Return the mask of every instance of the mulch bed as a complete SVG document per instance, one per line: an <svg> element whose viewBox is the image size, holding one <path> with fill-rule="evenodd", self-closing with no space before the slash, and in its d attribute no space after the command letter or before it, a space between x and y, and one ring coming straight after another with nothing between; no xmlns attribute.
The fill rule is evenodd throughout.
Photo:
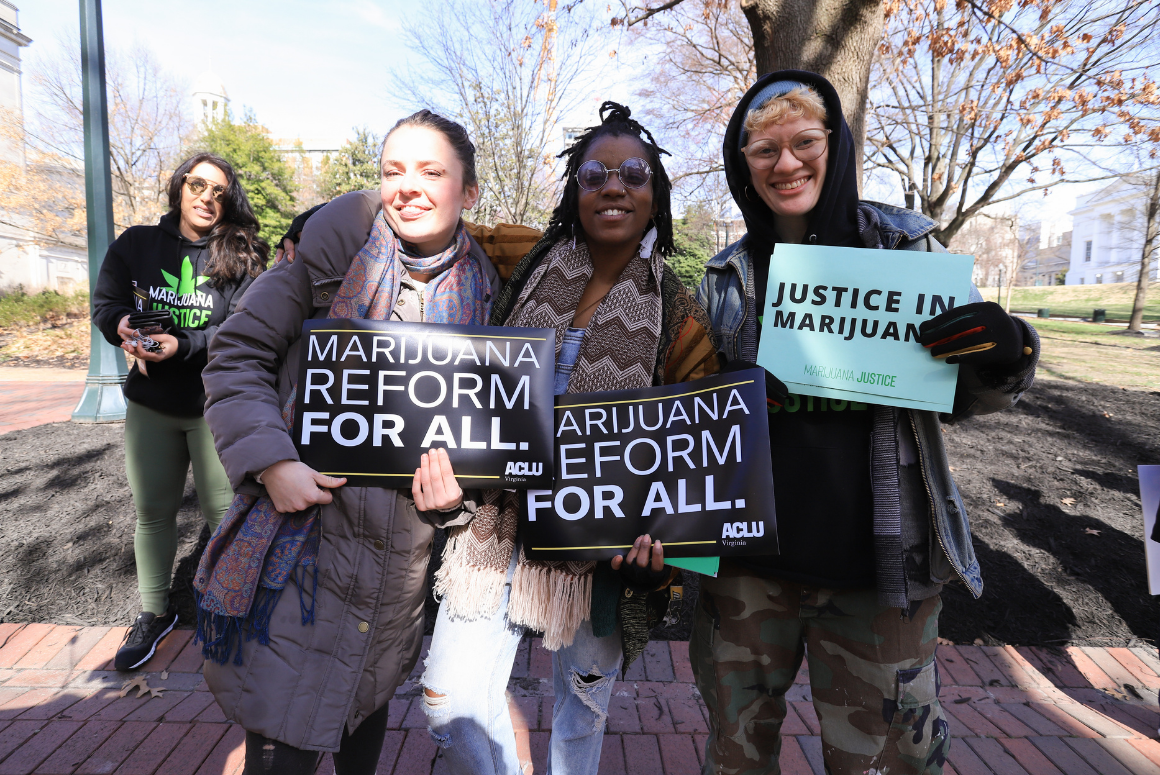
<svg viewBox="0 0 1160 775"><path fill-rule="evenodd" d="M1160 462L1160 393L1042 380L1014 410L946 428L954 472L969 508L986 590L977 602L959 584L946 587L940 635L958 643L1037 645L1122 645L1135 639L1160 640L1156 603L1147 593L1141 517L1135 465ZM133 552L134 511L124 472L121 426L60 423L0 435L0 621L128 625L138 610ZM190 478L179 516L179 560L173 592L185 623L192 623L192 598L189 591L203 525ZM687 638L691 607L696 597L695 578L686 578L686 600L679 623L654 633L654 637ZM433 621L435 602L428 600L428 632Z"/></svg>

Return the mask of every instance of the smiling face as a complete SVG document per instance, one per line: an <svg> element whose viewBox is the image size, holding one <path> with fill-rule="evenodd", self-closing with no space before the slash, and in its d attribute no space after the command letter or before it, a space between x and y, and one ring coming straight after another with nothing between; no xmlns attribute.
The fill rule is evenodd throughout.
<svg viewBox="0 0 1160 775"><path fill-rule="evenodd" d="M643 144L638 138L624 135L605 135L593 140L580 164L590 160L600 161L609 171L608 180L600 190L593 192L578 188L578 206L581 225L593 257L602 248L615 250L629 244L633 246L641 241L651 218L656 214L653 192L655 176L643 187L634 189L624 186L615 170L627 159L635 157L647 160L648 155Z"/></svg>
<svg viewBox="0 0 1160 775"><path fill-rule="evenodd" d="M753 189L773 212L776 218L802 220L817 204L826 176L828 149L817 158L803 163L788 150L792 139L803 131L809 129L824 130L825 126L820 119L800 117L780 124L771 124L749 135L748 145L752 146L763 140L773 140L781 149L780 157L770 169L754 169L747 156Z"/></svg>
<svg viewBox="0 0 1160 775"><path fill-rule="evenodd" d="M229 182L224 172L210 162L202 162L192 168L181 188L180 223L180 231L188 238L199 239L208 235L222 218L224 211L223 203L214 200L213 187L219 185L228 188ZM197 196L190 189L188 181L194 178L201 178L210 184Z"/></svg>
<svg viewBox="0 0 1160 775"><path fill-rule="evenodd" d="M474 206L478 198L478 185L464 185L463 167L452 146L441 132L426 127L402 126L391 133L384 146L381 165L381 193L384 215L388 224L397 236L421 255L433 255L445 249L453 238L463 210Z"/></svg>

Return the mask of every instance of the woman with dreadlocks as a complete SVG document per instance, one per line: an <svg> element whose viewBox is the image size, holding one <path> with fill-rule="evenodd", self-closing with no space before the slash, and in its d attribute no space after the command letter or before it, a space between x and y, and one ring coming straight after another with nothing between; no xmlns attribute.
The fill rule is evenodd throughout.
<svg viewBox="0 0 1160 775"><path fill-rule="evenodd" d="M531 561L524 556L517 531L518 499L514 492L488 491L471 524L451 529L435 589L443 598L422 683L429 726L452 772L478 774L521 772L505 692L519 642L526 630L544 631L544 646L553 652L554 705L548 770L557 773L597 773L612 684L644 647L650 626L659 618L648 593L667 587L675 571L663 564L663 547L646 535L638 538L625 560L618 556L611 563ZM589 129L560 156L567 158L564 192L543 238L519 264L492 309L491 324L556 329L556 394L628 389L689 381L717 372L717 361L705 314L663 259L674 252L669 180L660 160L664 152L624 106L606 101L600 109L601 123ZM651 596L663 605L667 595Z"/></svg>

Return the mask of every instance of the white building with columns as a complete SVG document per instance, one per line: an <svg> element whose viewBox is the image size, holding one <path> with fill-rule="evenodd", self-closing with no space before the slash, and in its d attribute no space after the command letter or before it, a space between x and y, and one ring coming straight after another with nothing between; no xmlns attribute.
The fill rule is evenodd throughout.
<svg viewBox="0 0 1160 775"><path fill-rule="evenodd" d="M212 72L204 72L195 81L192 93L192 114L196 122L211 123L226 117L230 100L221 79Z"/></svg>
<svg viewBox="0 0 1160 775"><path fill-rule="evenodd" d="M7 0L0 0L0 109L19 116L23 111L20 49L29 45L32 41L20 31L18 20L18 9ZM23 147L18 147L5 136L0 134L0 159L23 163Z"/></svg>
<svg viewBox="0 0 1160 775"><path fill-rule="evenodd" d="M30 220L26 213L0 210L0 294L20 287L29 293L45 290L66 290L88 281L88 265L85 251L45 239L29 228ZM7 0L0 0L0 110L19 119L24 109L21 79L21 49L30 45L33 41L20 31L17 7ZM17 164L23 167L27 162L24 146L0 134L0 163Z"/></svg>
<svg viewBox="0 0 1160 775"><path fill-rule="evenodd" d="M1073 225L1069 270L1066 285L1086 285L1137 282L1145 232L1144 211L1148 191L1145 176L1128 174L1102 189L1077 200L1077 206L1071 213ZM1157 280L1157 268L1155 258L1149 272L1149 279Z"/></svg>

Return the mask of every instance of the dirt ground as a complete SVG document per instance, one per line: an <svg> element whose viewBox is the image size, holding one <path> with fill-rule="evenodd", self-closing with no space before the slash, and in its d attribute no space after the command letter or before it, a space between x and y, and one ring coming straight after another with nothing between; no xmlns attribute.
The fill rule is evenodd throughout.
<svg viewBox="0 0 1160 775"><path fill-rule="evenodd" d="M1030 645L1120 645L1134 639L1160 640L1156 601L1147 594L1136 464L1160 462L1160 392L1042 379L1014 410L946 428L947 442L956 476L968 505L986 589L977 602L958 584L946 588L941 635L955 642ZM42 621L73 624L128 624L137 611L133 550L134 510L123 470L122 426L61 423L0 435L0 621ZM202 523L190 480L179 517L179 567L173 591L187 622L192 621L188 580L192 575ZM653 637L686 638L696 583L687 583L682 621Z"/></svg>
<svg viewBox="0 0 1160 775"><path fill-rule="evenodd" d="M91 329L88 318L72 321L58 321L54 324L47 324L33 327L0 329L0 364L60 368L84 368L88 366Z"/></svg>

